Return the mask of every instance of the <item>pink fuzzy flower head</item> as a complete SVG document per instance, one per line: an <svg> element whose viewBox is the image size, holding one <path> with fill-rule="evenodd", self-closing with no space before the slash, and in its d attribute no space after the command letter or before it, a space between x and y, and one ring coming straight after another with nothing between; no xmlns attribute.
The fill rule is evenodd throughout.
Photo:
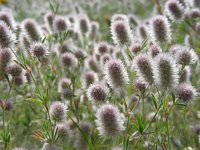
<svg viewBox="0 0 200 150"><path fill-rule="evenodd" d="M100 136L105 137L112 137L116 135L121 133L124 129L124 117L122 113L120 113L117 107L113 105L109 104L105 104L101 106L100 107L97 111L96 116L96 125L99 132Z"/></svg>
<svg viewBox="0 0 200 150"><path fill-rule="evenodd" d="M71 130L66 122L61 122L63 123L58 123L56 126L57 131L60 139L64 140L65 141L70 139L72 135L72 131Z"/></svg>
<svg viewBox="0 0 200 150"><path fill-rule="evenodd" d="M3 48L7 48L12 47L15 41L14 35L13 34L10 29L4 21L0 21L0 47Z"/></svg>
<svg viewBox="0 0 200 150"><path fill-rule="evenodd" d="M179 79L178 68L176 64L176 62L171 55L164 53L157 55L155 62L156 60L155 64L154 75L155 82L160 88L164 90L169 89L167 90L172 90L177 86Z"/></svg>
<svg viewBox="0 0 200 150"><path fill-rule="evenodd" d="M64 103L57 101L54 102L50 105L49 112L52 119L58 122L61 122L65 119L67 111L67 107Z"/></svg>
<svg viewBox="0 0 200 150"><path fill-rule="evenodd" d="M189 65L194 63L197 62L198 58L198 57L195 51L192 49L186 47L184 48L180 49L182 50L177 51L176 56L177 62L180 64L185 65Z"/></svg>
<svg viewBox="0 0 200 150"><path fill-rule="evenodd" d="M134 41L134 43L133 41L130 47L130 50L135 54L139 53L141 50L141 46L139 42L138 41Z"/></svg>
<svg viewBox="0 0 200 150"><path fill-rule="evenodd" d="M15 63L11 63L13 64L8 65L7 70L6 68L7 73L12 75L13 76L19 76L22 72L23 68L22 70L22 67Z"/></svg>
<svg viewBox="0 0 200 150"><path fill-rule="evenodd" d="M136 56L133 63L133 68L136 70L138 77L141 77L150 85L154 83L153 73L154 65L152 58L146 54L141 54L137 56Z"/></svg>
<svg viewBox="0 0 200 150"><path fill-rule="evenodd" d="M147 27L145 24L139 24L137 27L137 31L138 35L142 38L140 39L147 39L148 35L148 34L147 30L148 32Z"/></svg>
<svg viewBox="0 0 200 150"><path fill-rule="evenodd" d="M7 67L12 60L13 56L11 51L9 49L5 48L1 49L0 50L0 76L2 77L6 72Z"/></svg>
<svg viewBox="0 0 200 150"><path fill-rule="evenodd" d="M68 26L68 25L65 18L64 18L60 16L56 16L53 23L54 23L54 27L57 32L63 32L67 30Z"/></svg>
<svg viewBox="0 0 200 150"><path fill-rule="evenodd" d="M81 34L83 35L90 32L90 25L91 27L90 22L87 16L85 15L81 15L79 16L78 17L78 27L80 31Z"/></svg>
<svg viewBox="0 0 200 150"><path fill-rule="evenodd" d="M62 54L60 59L60 63L62 67L65 67L72 68L76 67L77 63L77 58L71 53L66 52Z"/></svg>
<svg viewBox="0 0 200 150"><path fill-rule="evenodd" d="M153 41L164 42L170 42L171 40L171 31L169 22L165 16L158 15L158 16L153 17L150 23L150 34L151 38Z"/></svg>
<svg viewBox="0 0 200 150"><path fill-rule="evenodd" d="M158 55L158 54L162 52L162 50L159 45L158 45L155 43L150 43L148 50L148 54L152 57L154 57Z"/></svg>
<svg viewBox="0 0 200 150"><path fill-rule="evenodd" d="M105 102L107 97L108 97L109 90L107 86L106 87L105 83L97 82L98 83L91 84L87 91L87 95L89 99L97 103L101 103Z"/></svg>
<svg viewBox="0 0 200 150"><path fill-rule="evenodd" d="M186 83L182 83L178 85L176 89L176 92L178 96L182 101L188 103L186 102L190 102L195 98L196 94L196 90L190 85Z"/></svg>
<svg viewBox="0 0 200 150"><path fill-rule="evenodd" d="M98 78L97 73L96 73L93 71L88 71L83 74L83 79L84 83L83 83L85 87L88 87L95 82L99 81L98 80Z"/></svg>
<svg viewBox="0 0 200 150"><path fill-rule="evenodd" d="M120 61L118 60L112 59L110 60L105 64L104 69L105 78L107 83L114 89L120 88L124 88L124 86L126 86L129 82L128 72L127 71L124 64Z"/></svg>
<svg viewBox="0 0 200 150"><path fill-rule="evenodd" d="M170 18L170 19L174 21L182 19L184 13L184 9L182 5L183 4L180 4L178 0L168 0L165 4L165 9L166 13Z"/></svg>
<svg viewBox="0 0 200 150"><path fill-rule="evenodd" d="M133 87L136 87L139 91L143 93L148 87L148 85L144 80L143 78L140 78L136 79L133 83Z"/></svg>
<svg viewBox="0 0 200 150"><path fill-rule="evenodd" d="M105 54L103 53L108 53L109 49L109 47L108 43L104 42L99 42L95 47L95 52L100 55Z"/></svg>
<svg viewBox="0 0 200 150"><path fill-rule="evenodd" d="M46 57L49 53L49 51L46 45L40 42L34 42L34 43L30 45L30 51L32 55L38 58L42 58Z"/></svg>
<svg viewBox="0 0 200 150"><path fill-rule="evenodd" d="M41 30L40 30L38 25L35 20L31 19L25 19L23 22L23 28L26 35L29 39L29 40L34 41L39 41L41 37Z"/></svg>
<svg viewBox="0 0 200 150"><path fill-rule="evenodd" d="M15 23L13 18L12 13L10 13L6 11L1 11L0 14L0 20L4 21L7 25L9 27L12 29L16 28L15 27Z"/></svg>
<svg viewBox="0 0 200 150"><path fill-rule="evenodd" d="M91 27L90 36L93 38L97 37L97 36L99 32L99 23L97 22L93 22L95 21L91 22Z"/></svg>
<svg viewBox="0 0 200 150"><path fill-rule="evenodd" d="M20 86L25 85L23 84L27 82L24 72L19 75L17 76L14 76L12 79L13 84L17 86Z"/></svg>
<svg viewBox="0 0 200 150"><path fill-rule="evenodd" d="M129 25L128 22L120 20L118 20L111 23L111 32L113 40L116 45L122 46L129 45L132 39L133 39L132 30L131 30Z"/></svg>
<svg viewBox="0 0 200 150"><path fill-rule="evenodd" d="M47 13L44 17L45 24L46 24L49 30L52 30L53 28L54 18L54 14L50 13Z"/></svg>

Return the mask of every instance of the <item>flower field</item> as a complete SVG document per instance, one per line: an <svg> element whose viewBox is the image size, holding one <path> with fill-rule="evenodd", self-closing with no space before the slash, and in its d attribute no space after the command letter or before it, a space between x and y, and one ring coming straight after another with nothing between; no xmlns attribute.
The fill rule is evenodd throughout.
<svg viewBox="0 0 200 150"><path fill-rule="evenodd" d="M74 0L0 0L0 150L155 150L196 150L200 149L200 50L200 0Z"/></svg>

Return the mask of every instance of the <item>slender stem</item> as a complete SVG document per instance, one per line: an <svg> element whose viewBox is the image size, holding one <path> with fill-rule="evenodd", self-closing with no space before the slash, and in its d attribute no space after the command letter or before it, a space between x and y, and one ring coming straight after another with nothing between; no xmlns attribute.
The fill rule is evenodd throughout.
<svg viewBox="0 0 200 150"><path fill-rule="evenodd" d="M144 97L143 95L142 101L143 105L142 103L143 116L143 122L145 119L145 108L144 104L145 106L144 101Z"/></svg>
<svg viewBox="0 0 200 150"><path fill-rule="evenodd" d="M168 123L166 123L167 129L167 133L168 145L168 149L171 150L170 141L170 137L169 124L169 120L168 117L166 122Z"/></svg>
<svg viewBox="0 0 200 150"><path fill-rule="evenodd" d="M148 126L144 131L144 133L148 130L153 122L153 121L156 117L162 105L161 103L160 105L153 117L150 122Z"/></svg>

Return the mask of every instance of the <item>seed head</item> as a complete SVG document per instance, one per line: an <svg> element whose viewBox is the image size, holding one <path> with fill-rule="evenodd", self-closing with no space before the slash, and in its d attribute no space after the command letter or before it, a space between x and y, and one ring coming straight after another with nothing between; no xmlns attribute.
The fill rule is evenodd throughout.
<svg viewBox="0 0 200 150"><path fill-rule="evenodd" d="M102 55L100 59L101 64L102 68L108 61L112 59L112 56L111 58L110 54L107 53L107 54Z"/></svg>
<svg viewBox="0 0 200 150"><path fill-rule="evenodd" d="M132 54L136 54L140 52L141 50L141 46L139 42L138 41L134 41L133 43L132 41L132 45L131 43L130 50L134 53Z"/></svg>
<svg viewBox="0 0 200 150"><path fill-rule="evenodd" d="M13 84L17 86L21 86L25 83L27 82L26 77L24 72L21 73L21 74L17 76L13 76L12 80Z"/></svg>
<svg viewBox="0 0 200 150"><path fill-rule="evenodd" d="M83 78L84 84L83 82L84 86L84 87L88 87L95 82L99 81L98 80L98 77L96 73L93 71L88 71L84 73Z"/></svg>
<svg viewBox="0 0 200 150"><path fill-rule="evenodd" d="M22 48L26 48L26 49L30 48L30 42L28 38L25 34L20 34L20 43L22 47Z"/></svg>
<svg viewBox="0 0 200 150"><path fill-rule="evenodd" d="M150 23L150 34L151 38L153 41L164 42L170 42L171 40L171 31L169 22L166 17L159 15L154 17L153 17Z"/></svg>
<svg viewBox="0 0 200 150"><path fill-rule="evenodd" d="M93 38L97 37L97 36L99 32L99 23L94 21L92 22L91 23L91 29L90 36Z"/></svg>
<svg viewBox="0 0 200 150"><path fill-rule="evenodd" d="M166 2L165 5L165 10L166 14L170 17L170 19L174 21L182 19L184 13L184 9L182 5L183 4L180 4L178 0L170 0Z"/></svg>
<svg viewBox="0 0 200 150"><path fill-rule="evenodd" d="M146 89L147 89L148 85L144 80L144 79L140 77L141 78L136 79L133 84L133 87L136 87L139 91L143 93Z"/></svg>
<svg viewBox="0 0 200 150"><path fill-rule="evenodd" d="M113 21L111 24L111 32L114 43L119 46L124 46L130 44L130 43L133 38L132 32L128 23L128 22L120 20L116 20L118 21Z"/></svg>
<svg viewBox="0 0 200 150"><path fill-rule="evenodd" d="M189 65L194 63L198 60L198 56L197 55L193 49L190 49L186 47L184 48L180 49L182 50L177 51L176 55L177 61L179 64L185 65Z"/></svg>
<svg viewBox="0 0 200 150"><path fill-rule="evenodd" d="M77 59L84 59L84 58L86 54L85 54L83 49L78 49L74 51L74 54Z"/></svg>
<svg viewBox="0 0 200 150"><path fill-rule="evenodd" d="M6 65L10 63L13 58L13 56L11 50L7 48L3 48L1 49L0 50L0 66L2 67L6 67Z"/></svg>
<svg viewBox="0 0 200 150"><path fill-rule="evenodd" d="M148 31L147 33L148 30L146 25L144 24L140 24L137 26L137 30L136 28L138 35L139 35L141 39L147 39L148 37Z"/></svg>
<svg viewBox="0 0 200 150"><path fill-rule="evenodd" d="M103 53L108 53L109 49L109 45L105 42L99 42L95 47L95 52L100 55L105 54Z"/></svg>
<svg viewBox="0 0 200 150"><path fill-rule="evenodd" d="M13 18L12 13L10 13L6 11L1 11L0 14L0 20L4 21L7 25L9 28L14 29L15 27L15 23Z"/></svg>
<svg viewBox="0 0 200 150"><path fill-rule="evenodd" d="M57 101L54 102L50 105L49 112L52 119L58 122L62 122L65 118L67 111L67 107L64 103Z"/></svg>
<svg viewBox="0 0 200 150"><path fill-rule="evenodd" d="M195 19L200 17L200 9L198 8L194 8L190 10L192 11L189 12L189 18Z"/></svg>
<svg viewBox="0 0 200 150"><path fill-rule="evenodd" d="M133 68L136 70L138 77L141 77L150 85L154 83L153 73L154 65L152 58L146 54L141 54L137 56L136 56L133 62Z"/></svg>
<svg viewBox="0 0 200 150"><path fill-rule="evenodd" d="M67 89L68 91L71 87L71 80L67 78L63 78L59 80L58 85L58 93L64 93Z"/></svg>
<svg viewBox="0 0 200 150"><path fill-rule="evenodd" d="M155 43L150 43L148 50L148 53L152 58L156 56L160 53L162 52L162 50L159 45L158 45Z"/></svg>
<svg viewBox="0 0 200 150"><path fill-rule="evenodd" d="M176 91L178 96L182 101L188 103L186 102L190 102L195 98L196 94L196 90L190 85L186 83L182 83L178 85L176 89Z"/></svg>
<svg viewBox="0 0 200 150"><path fill-rule="evenodd" d="M77 63L77 58L71 53L66 52L62 54L60 59L60 63L62 67L65 67L72 68L76 67Z"/></svg>
<svg viewBox="0 0 200 150"><path fill-rule="evenodd" d="M171 90L172 90L177 86L179 78L178 72L178 68L176 64L176 62L171 55L164 53L157 55L155 62L156 61L155 65L154 74L155 83L161 88L164 90L168 89Z"/></svg>
<svg viewBox="0 0 200 150"><path fill-rule="evenodd" d="M126 86L129 82L129 80L128 73L124 65L121 61L112 59L112 60L109 61L105 64L104 69L105 79L108 84L114 89L123 89L125 85Z"/></svg>
<svg viewBox="0 0 200 150"><path fill-rule="evenodd" d="M96 72L99 72L100 70L99 66L93 56L89 57L88 58L86 61L86 64L88 68Z"/></svg>
<svg viewBox="0 0 200 150"><path fill-rule="evenodd" d="M15 39L14 35L11 31L10 29L4 21L0 21L0 47L3 48L7 48L12 47L15 41Z"/></svg>
<svg viewBox="0 0 200 150"><path fill-rule="evenodd" d="M49 53L49 51L46 45L40 42L35 42L31 44L30 47L30 51L32 55L38 58L42 58L46 57Z"/></svg>
<svg viewBox="0 0 200 150"><path fill-rule="evenodd" d="M13 105L12 101L6 101L5 104L5 110L7 111L11 111L13 107Z"/></svg>
<svg viewBox="0 0 200 150"><path fill-rule="evenodd" d="M169 53L174 56L177 56L175 55L179 52L177 51L185 51L185 48L187 48L181 45L177 44L172 46L169 48Z"/></svg>
<svg viewBox="0 0 200 150"><path fill-rule="evenodd" d="M6 70L8 74L10 74L14 77L15 76L19 76L22 72L23 71L22 67L15 63L11 63L13 64L8 65Z"/></svg>
<svg viewBox="0 0 200 150"><path fill-rule="evenodd" d="M44 17L45 24L46 24L50 32L53 28L54 18L54 14L50 13L47 13Z"/></svg>
<svg viewBox="0 0 200 150"><path fill-rule="evenodd" d="M12 58L12 54L10 50L6 48L2 49L0 49L0 77L3 77L6 72L6 69L9 63L11 62Z"/></svg>
<svg viewBox="0 0 200 150"><path fill-rule="evenodd" d="M25 19L23 22L23 29L26 35L29 39L29 40L34 41L39 41L41 36L41 30L40 30L38 25L35 20L31 19Z"/></svg>
<svg viewBox="0 0 200 150"><path fill-rule="evenodd" d="M98 105L98 103L102 103L106 101L106 99L108 96L109 90L105 84L106 83L98 82L96 83L91 84L87 91L87 95L89 99L97 103Z"/></svg>
<svg viewBox="0 0 200 150"><path fill-rule="evenodd" d="M99 132L100 136L105 137L111 137L121 133L124 129L124 117L122 113L120 113L117 107L113 105L109 104L103 104L105 105L101 105L100 107L97 111L96 116L96 120L95 120L97 128Z"/></svg>
<svg viewBox="0 0 200 150"><path fill-rule="evenodd" d="M90 32L90 27L91 29L90 25L91 27L90 22L87 16L85 15L81 15L79 16L78 17L78 29L79 29L81 34L83 35Z"/></svg>
<svg viewBox="0 0 200 150"><path fill-rule="evenodd" d="M67 139L68 141L70 137L71 139L72 133L72 132L68 125L65 123L58 123L56 126L57 131L60 139L66 140L65 141L65 143Z"/></svg>
<svg viewBox="0 0 200 150"><path fill-rule="evenodd" d="M60 16L56 16L53 23L54 23L54 27L57 32L63 32L67 30L68 29L68 25L65 18L64 18Z"/></svg>

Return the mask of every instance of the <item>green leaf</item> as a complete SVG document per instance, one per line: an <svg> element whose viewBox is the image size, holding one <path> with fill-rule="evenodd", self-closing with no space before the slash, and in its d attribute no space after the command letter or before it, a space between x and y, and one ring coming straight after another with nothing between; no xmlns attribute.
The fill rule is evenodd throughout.
<svg viewBox="0 0 200 150"><path fill-rule="evenodd" d="M186 107L187 107L187 105L183 103L176 103L175 105Z"/></svg>
<svg viewBox="0 0 200 150"><path fill-rule="evenodd" d="M144 39L142 42L141 50L142 48L142 50L146 47L148 43L148 39Z"/></svg>
<svg viewBox="0 0 200 150"><path fill-rule="evenodd" d="M176 99L176 98L174 93L172 91L172 98L174 104Z"/></svg>
<svg viewBox="0 0 200 150"><path fill-rule="evenodd" d="M130 137L129 136L126 138L124 138L123 145L123 150L128 150L129 142Z"/></svg>
<svg viewBox="0 0 200 150"><path fill-rule="evenodd" d="M151 97L155 108L157 109L158 108L157 103L157 102L156 98L154 94L153 93Z"/></svg>
<svg viewBox="0 0 200 150"><path fill-rule="evenodd" d="M41 100L32 98L27 98L27 100L38 104L43 104L43 102Z"/></svg>

